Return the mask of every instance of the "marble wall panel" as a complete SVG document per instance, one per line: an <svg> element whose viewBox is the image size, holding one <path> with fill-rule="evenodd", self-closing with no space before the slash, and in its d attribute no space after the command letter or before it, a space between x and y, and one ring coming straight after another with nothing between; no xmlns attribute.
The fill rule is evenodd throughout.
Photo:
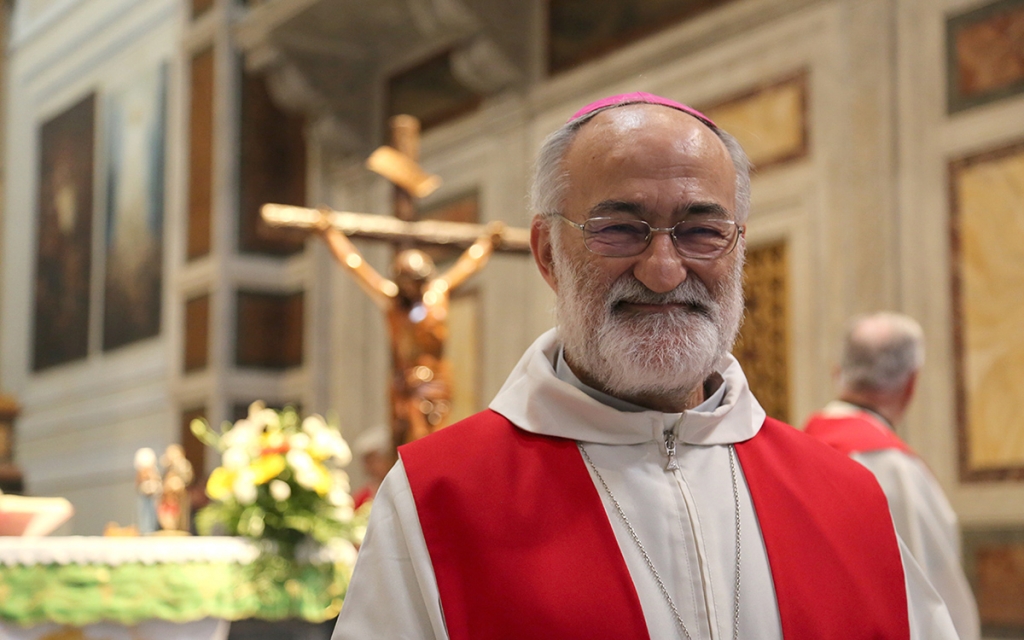
<svg viewBox="0 0 1024 640"><path fill-rule="evenodd" d="M965 570L977 600L983 635L987 638L1024 638L1024 609L1021 605L1024 600L1024 530L1007 528L1003 529L969 529L964 532L964 546Z"/></svg>
<svg viewBox="0 0 1024 640"><path fill-rule="evenodd" d="M740 142L757 171L761 171L778 164L804 157L808 152L807 102L808 76L805 71L781 80L775 80L702 109L716 124L736 137Z"/></svg>
<svg viewBox="0 0 1024 640"><path fill-rule="evenodd" d="M1004 98L1024 91L1024 0L999 0L976 9L948 18L946 32L948 87L948 109L951 113Z"/></svg>
<svg viewBox="0 0 1024 640"><path fill-rule="evenodd" d="M952 198L951 255L956 349L958 362L957 385L961 475L966 480L1024 478L1024 396L1019 392L1024 383L1024 299L1019 293L1024 290L1024 143L1017 144L953 161L950 166Z"/></svg>

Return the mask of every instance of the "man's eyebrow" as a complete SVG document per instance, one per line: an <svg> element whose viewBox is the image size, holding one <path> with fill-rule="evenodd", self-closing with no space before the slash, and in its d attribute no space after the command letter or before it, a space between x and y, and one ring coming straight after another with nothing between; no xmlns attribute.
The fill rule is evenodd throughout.
<svg viewBox="0 0 1024 640"><path fill-rule="evenodd" d="M591 217L596 217L616 213L624 213L633 215L637 217L642 217L646 210L644 206L636 202L616 200L605 200L594 205L590 210Z"/></svg>
<svg viewBox="0 0 1024 640"><path fill-rule="evenodd" d="M596 204L589 211L590 217L597 217L615 214L628 214L642 219L646 219L648 212L647 208L639 202L609 199ZM693 202L678 207L675 211L675 215L680 218L693 217L730 218L731 214L725 207L715 202Z"/></svg>
<svg viewBox="0 0 1024 640"><path fill-rule="evenodd" d="M723 218L730 218L731 214L726 208L719 204L714 202L694 202L678 208L676 214L682 217L689 217L693 216Z"/></svg>

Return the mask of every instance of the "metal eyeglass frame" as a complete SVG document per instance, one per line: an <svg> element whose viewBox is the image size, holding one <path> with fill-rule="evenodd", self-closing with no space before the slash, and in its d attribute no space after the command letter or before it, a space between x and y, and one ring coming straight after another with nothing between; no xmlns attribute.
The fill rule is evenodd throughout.
<svg viewBox="0 0 1024 640"><path fill-rule="evenodd" d="M733 220L717 220L734 226L736 232L729 244L718 253L709 256L693 255L682 252L676 242L675 229L686 221L682 221L671 227L661 228L651 226L647 221L639 219L635 221L642 223L649 228L643 248L635 253L618 255L614 254L609 255L595 251L588 244L585 229L586 223L578 223L566 217L560 213L555 212L554 215L581 231L584 235L584 246L592 253L606 257L634 257L643 253L649 246L655 234L662 233L670 234L672 241L672 245L680 256L691 259L704 260L712 260L717 259L732 252L738 244L740 237L745 236L745 226ZM589 218L587 222L602 220L614 220L614 218L606 217Z"/></svg>

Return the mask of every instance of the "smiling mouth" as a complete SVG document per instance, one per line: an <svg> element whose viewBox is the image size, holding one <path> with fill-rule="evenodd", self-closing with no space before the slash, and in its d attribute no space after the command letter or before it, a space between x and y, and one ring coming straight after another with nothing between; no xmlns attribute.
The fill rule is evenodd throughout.
<svg viewBox="0 0 1024 640"><path fill-rule="evenodd" d="M687 313L696 314L711 319L711 312L705 305L692 301L671 301L659 302L620 300L613 304L613 313L670 313L677 310Z"/></svg>

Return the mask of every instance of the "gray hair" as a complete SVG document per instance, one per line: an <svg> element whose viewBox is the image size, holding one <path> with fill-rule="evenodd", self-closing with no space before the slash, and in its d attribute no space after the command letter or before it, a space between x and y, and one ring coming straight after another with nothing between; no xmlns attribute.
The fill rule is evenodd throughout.
<svg viewBox="0 0 1024 640"><path fill-rule="evenodd" d="M564 157L580 128L598 114L605 110L643 102L626 102L602 108L570 121L549 135L542 144L535 164L530 196L531 212L542 217L550 217L561 212L568 184L568 176L563 166ZM709 126L726 148L732 160L736 174L735 187L736 209L735 214L737 222L745 222L749 214L751 193L750 184L751 163L739 143L734 137L718 127Z"/></svg>
<svg viewBox="0 0 1024 640"><path fill-rule="evenodd" d="M924 362L924 344L922 328L914 319L902 314L891 312L879 312L872 314L860 315L850 321L845 338L840 366L840 383L847 389L857 391L899 391L913 374L918 371Z"/></svg>

